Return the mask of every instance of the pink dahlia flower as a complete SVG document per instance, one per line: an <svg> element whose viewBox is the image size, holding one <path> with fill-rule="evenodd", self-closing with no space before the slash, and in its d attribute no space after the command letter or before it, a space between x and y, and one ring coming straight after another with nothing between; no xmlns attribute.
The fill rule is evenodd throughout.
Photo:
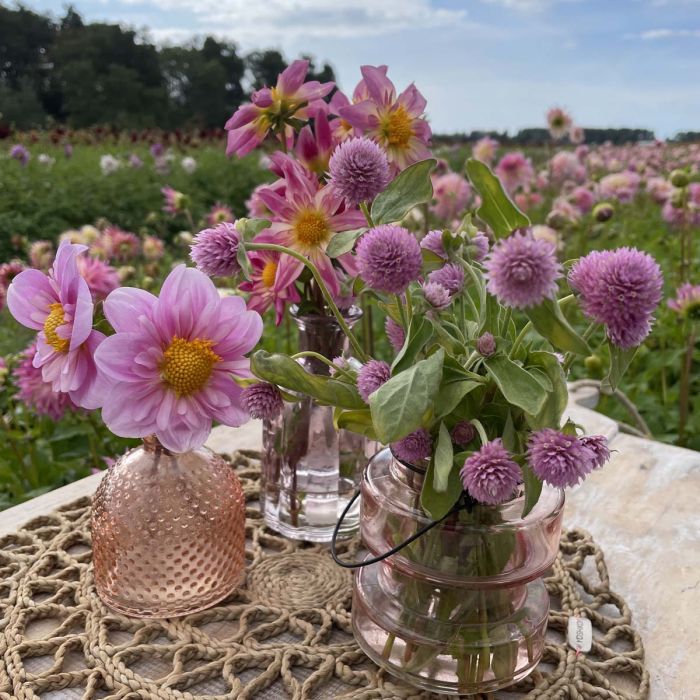
<svg viewBox="0 0 700 700"><path fill-rule="evenodd" d="M459 217L465 209L471 195L471 188L467 180L457 173L451 172L434 178L433 184L435 203L430 210L440 219L444 221L451 221Z"/></svg>
<svg viewBox="0 0 700 700"><path fill-rule="evenodd" d="M98 258L90 257L87 253L77 257L77 263L80 274L87 283L91 293L94 302L105 299L113 290L120 286L120 280L118 271L113 267Z"/></svg>
<svg viewBox="0 0 700 700"><path fill-rule="evenodd" d="M526 158L522 152L512 152L504 155L495 168L495 173L499 178L508 192L512 193L521 187L525 187L531 183L535 176L535 171L529 158Z"/></svg>
<svg viewBox="0 0 700 700"><path fill-rule="evenodd" d="M294 284L294 279L289 276L285 278L278 275L280 256L278 252L261 250L263 251L251 251L247 254L250 265L250 279L239 284L239 290L249 294L247 305L249 309L262 314L271 306L275 307L276 325L281 324L286 304L299 303L301 299ZM253 242L274 242L274 239L266 231L255 238ZM295 269L287 267L283 274L294 275Z"/></svg>
<svg viewBox="0 0 700 700"><path fill-rule="evenodd" d="M646 190L652 199L654 201L659 204L663 204L670 198L674 191L674 187L666 178L660 177L651 177L646 184Z"/></svg>
<svg viewBox="0 0 700 700"><path fill-rule="evenodd" d="M553 182L562 183L568 180L581 183L585 180L586 172L585 166L581 164L576 154L570 151L560 151L554 155L550 161L550 169Z"/></svg>
<svg viewBox="0 0 700 700"><path fill-rule="evenodd" d="M295 150L297 158L305 167L319 175L323 175L328 169L330 157L338 142L334 139L328 116L328 107L321 101L310 115L313 119L313 131L310 125L306 125L300 130Z"/></svg>
<svg viewBox="0 0 700 700"><path fill-rule="evenodd" d="M700 317L700 285L693 285L689 283L684 283L678 288L674 299L668 299L667 303L668 307L680 315L685 317L689 317L694 319Z"/></svg>
<svg viewBox="0 0 700 700"><path fill-rule="evenodd" d="M133 233L123 230L117 226L108 226L104 231L95 248L103 253L96 256L109 260L115 260L119 262L127 262L135 258L139 254L141 243L138 237Z"/></svg>
<svg viewBox="0 0 700 700"><path fill-rule="evenodd" d="M279 75L277 85L271 88L265 87L253 93L251 102L240 106L224 126L228 132L226 153L241 157L251 152L263 141L273 126L283 129L285 141L290 142L294 133L294 127L290 124L291 120L307 120L317 103L333 89L334 82L321 83L317 81L304 82L309 66L309 60L296 60Z"/></svg>
<svg viewBox="0 0 700 700"><path fill-rule="evenodd" d="M193 449L205 443L214 419L232 427L240 425L249 418L241 403L242 390L232 376L250 378L249 361L244 355L254 347L262 334L262 320L257 313L246 310L243 299L236 296L221 298L210 278L197 270L179 265L166 278L159 297L137 288L120 288L109 295L104 305L105 315L116 332L102 343L95 357L98 366L114 383L102 412L103 421L112 432L123 437L142 437L154 433L166 448L179 453Z"/></svg>
<svg viewBox="0 0 700 700"><path fill-rule="evenodd" d="M428 158L430 154L428 147L432 131L423 116L426 104L426 100L413 83L398 96L394 84L387 78L385 67L362 66L361 70L368 97L358 103L339 108L340 116L384 148L390 163L395 171L403 170L410 164Z"/></svg>
<svg viewBox="0 0 700 700"><path fill-rule="evenodd" d="M150 235L146 235L143 240L142 245L142 252L145 259L151 261L156 261L161 259L165 253L165 246L164 241L156 236Z"/></svg>
<svg viewBox="0 0 700 700"><path fill-rule="evenodd" d="M185 210L187 205L187 199L185 195L169 186L160 189L164 199L164 203L162 208L164 212L173 215L179 214Z"/></svg>
<svg viewBox="0 0 700 700"><path fill-rule="evenodd" d="M229 222L233 222L235 218L232 209L226 205L217 202L212 207L208 213L206 219L208 226L213 227L220 223ZM262 214L252 214L254 217Z"/></svg>
<svg viewBox="0 0 700 700"><path fill-rule="evenodd" d="M277 152L272 158L274 166L282 172L285 185L284 197L280 196L271 188L262 188L257 195L272 212L272 223L268 230L273 236L275 242L297 251L312 261L318 268L321 275L332 294L336 297L340 292L340 284L331 260L325 253L328 243L337 232L359 228L364 224L364 217L360 211L346 209L342 196L330 184L320 188L317 179L292 158ZM284 256L280 259L276 290L283 289L300 275L304 268L304 263L290 256ZM348 254L337 258L350 272L354 272L352 256Z"/></svg>
<svg viewBox="0 0 700 700"><path fill-rule="evenodd" d="M477 141L472 148L472 154L474 158L483 162L488 165L492 163L499 145L497 141L488 136L485 136Z"/></svg>
<svg viewBox="0 0 700 700"><path fill-rule="evenodd" d="M106 391L106 381L97 370L93 357L97 348L104 339L104 335L92 329L93 315L93 304L88 284L80 275L77 258L86 248L82 246L63 242L60 246L53 265L48 275L33 269L25 270L14 279L7 292L8 307L14 318L24 326L37 330L36 353L33 360L34 367L41 368L43 380L51 384L54 391L67 393L76 405L89 409L101 407Z"/></svg>
<svg viewBox="0 0 700 700"><path fill-rule="evenodd" d="M599 183L599 193L601 198L606 199L614 198L623 203L631 201L636 194L640 184L641 178L637 174L630 171L624 171L622 172L612 173L602 178Z"/></svg>
<svg viewBox="0 0 700 700"><path fill-rule="evenodd" d="M554 107L547 111L547 121L550 134L555 140L559 140L566 136L572 126L573 122L571 116L564 110L558 107Z"/></svg>

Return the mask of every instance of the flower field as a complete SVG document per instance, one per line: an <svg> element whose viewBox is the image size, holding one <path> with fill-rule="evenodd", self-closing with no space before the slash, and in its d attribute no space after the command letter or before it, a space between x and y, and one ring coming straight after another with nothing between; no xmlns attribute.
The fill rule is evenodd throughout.
<svg viewBox="0 0 700 700"><path fill-rule="evenodd" d="M430 247L428 232L455 227L479 204L465 172L465 161L472 156L492 167L516 205L531 218L533 238L554 244L563 263L593 251L635 246L654 255L664 274L663 298L652 332L634 356L619 390L604 389L600 409L626 425L625 429L700 450L700 377L696 345L700 298L696 237L700 231L700 145L656 142L623 146L586 146L585 135L563 123L568 139L524 150L485 138L475 143L443 145L434 137L432 154L440 160L432 176L433 204L413 209L403 223ZM132 285L156 292L175 264L190 261L190 244L200 230L244 217L271 218L276 235L283 236L311 205L302 183L294 194L295 212L255 188L282 174L289 183L296 177L290 164L272 162L258 151L242 158L227 158L224 131L193 134L153 132L123 133L95 131L18 134L0 143L0 294L4 305L8 284L26 266L48 271L61 239L87 246L78 263L97 309L113 288ZM6 448L0 456L0 507L6 507L105 467L131 441L115 437L88 410L76 408L69 393L54 393L31 362L32 332L16 324L5 307L1 314L0 355L4 358L0 432ZM270 315L262 347L292 349L296 341L286 311L289 302L314 303L292 291L272 299L265 276L269 260L263 250L251 255L253 278L242 286L250 307ZM330 122L325 141L322 130L298 142L296 157L313 171L326 172L343 124ZM569 379L599 382L606 376L610 362L601 330L588 340L594 351ZM343 277L355 260L339 256L341 268L310 254L338 298L344 296ZM322 203L340 233L361 227L362 219L329 197ZM383 325L366 320L360 333L362 343L389 357L390 345ZM238 131L228 148L245 155L247 134ZM433 291L435 308L451 280L443 279ZM569 320L582 333L588 324L573 312ZM610 283L611 296L625 286L624 278ZM316 221L303 221L311 242ZM553 114L549 119L554 132L563 115ZM289 278L300 272L287 261ZM417 141L415 160L421 160L422 144ZM227 279L218 278L220 288L233 286ZM358 247L358 258L373 254Z"/></svg>

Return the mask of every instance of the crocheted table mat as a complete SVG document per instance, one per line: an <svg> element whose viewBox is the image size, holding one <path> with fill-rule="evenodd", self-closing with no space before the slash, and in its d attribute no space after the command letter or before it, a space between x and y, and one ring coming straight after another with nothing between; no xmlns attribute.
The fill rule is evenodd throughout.
<svg viewBox="0 0 700 700"><path fill-rule="evenodd" d="M334 564L323 546L291 542L266 530L257 506L259 466L256 452L235 453L233 461L247 497L247 585L218 606L183 618L153 621L128 618L106 608L96 594L92 574L89 525L90 499L82 498L51 514L35 518L16 533L0 538L0 607L2 614L0 665L0 699L212 700L235 698L263 700L341 698L368 700L376 698L425 699L438 697L406 686L375 667L356 646L350 630L350 574ZM544 660L533 674L513 689L487 696L499 700L534 699L641 700L649 695L649 676L644 667L642 640L631 624L631 613L623 598L611 591L602 552L587 533L571 529L562 535L559 555L546 584L553 601ZM588 617L595 627L592 652L577 657L563 641L569 615L575 610ZM356 540L343 546L348 555L355 554L359 546Z"/></svg>

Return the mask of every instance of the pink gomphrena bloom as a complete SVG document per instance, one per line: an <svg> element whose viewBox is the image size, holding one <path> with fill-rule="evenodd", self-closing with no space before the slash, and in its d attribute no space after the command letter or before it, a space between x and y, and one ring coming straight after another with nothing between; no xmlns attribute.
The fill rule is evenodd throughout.
<svg viewBox="0 0 700 700"><path fill-rule="evenodd" d="M427 122L423 117L426 104L426 100L414 85L409 85L398 97L395 87L386 75L385 67L362 66L361 70L368 97L356 103L339 109L340 116L367 136L377 142L387 153L388 159L395 172L405 169L410 164L428 158L430 154L428 147L432 133Z"/></svg>
<svg viewBox="0 0 700 700"><path fill-rule="evenodd" d="M228 206L218 202L216 202L207 214L206 219L207 224L211 227L215 226L218 224L228 222L233 222L235 219L232 209Z"/></svg>
<svg viewBox="0 0 700 700"><path fill-rule="evenodd" d="M471 195L471 188L466 179L457 173L451 172L433 178L433 185L435 204L431 206L431 211L440 219L444 221L451 221L459 217L466 207Z"/></svg>
<svg viewBox="0 0 700 700"><path fill-rule="evenodd" d="M336 233L361 227L365 221L361 211L346 209L341 195L329 185L320 188L317 179L290 157L280 152L272 156L274 167L282 173L285 184L285 196L281 197L270 188L260 189L259 196L272 213L272 223L269 229L278 243L294 250L309 258L318 268L321 275L332 294L337 295L340 291L339 282L331 260L325 253L326 246ZM304 266L302 262L290 256L283 256L279 263L277 290L283 289L303 272ZM337 258L344 266L352 263L350 254Z"/></svg>
<svg viewBox="0 0 700 700"><path fill-rule="evenodd" d="M609 174L601 179L598 186L598 192L601 199L615 199L623 203L630 202L637 193L641 180L640 176L630 171L623 171Z"/></svg>
<svg viewBox="0 0 700 700"><path fill-rule="evenodd" d="M689 283L685 283L677 289L675 298L666 300L668 307L683 317L688 317L696 319L700 316L700 285L693 285Z"/></svg>
<svg viewBox="0 0 700 700"><path fill-rule="evenodd" d="M585 132L583 128L579 126L573 125L569 130L569 139L572 144L577 145L582 144L585 139Z"/></svg>
<svg viewBox="0 0 700 700"><path fill-rule="evenodd" d="M560 184L566 181L581 183L586 180L586 171L585 166L581 164L577 156L572 151L560 151L553 156L549 164L551 175L553 181Z"/></svg>
<svg viewBox="0 0 700 700"><path fill-rule="evenodd" d="M338 142L334 137L328 118L328 108L322 101L311 114L314 121L313 131L310 125L304 126L299 133L295 150L296 157L305 167L320 176L327 172L331 155Z"/></svg>
<svg viewBox="0 0 700 700"><path fill-rule="evenodd" d="M572 126L572 118L566 111L558 107L554 107L547 111L547 122L550 134L554 140L560 140L566 136Z"/></svg>
<svg viewBox="0 0 700 700"><path fill-rule="evenodd" d="M109 295L104 306L105 315L116 332L101 344L95 356L98 366L114 383L102 412L102 418L111 431L122 437L141 437L154 434L167 449L179 454L201 446L209 436L213 419L230 426L239 426L249 418L241 403L241 388L233 378L250 378L249 360L245 356L257 343L262 333L262 320L256 312L246 310L244 299L237 296L221 297L212 281L198 270L180 264L168 275L158 297L137 288L120 288Z"/></svg>
<svg viewBox="0 0 700 700"><path fill-rule="evenodd" d="M485 163L490 166L494 159L499 143L495 140L488 136L484 136L475 143L472 149L472 154L474 158Z"/></svg>
<svg viewBox="0 0 700 700"><path fill-rule="evenodd" d="M270 307L274 306L277 325L281 324L286 304L300 303L301 299L295 287L293 278L284 279L278 275L280 256L279 252L263 251L251 251L247 254L251 266L250 279L239 284L240 291L248 293L247 308L262 314ZM254 242L275 242L274 238L268 232L264 232L255 237ZM286 271L287 275L296 273L293 268L288 267Z"/></svg>
<svg viewBox="0 0 700 700"><path fill-rule="evenodd" d="M231 118L226 122L225 128L228 132L226 153L241 157L249 153L262 143L269 132L273 129L280 134L287 144L293 143L295 129L291 121L307 121L316 104L334 88L334 82L321 83L317 81L304 82L309 66L309 60L296 60L279 75L276 87L265 87L253 93L251 103L240 106Z"/></svg>
<svg viewBox="0 0 700 700"><path fill-rule="evenodd" d="M36 342L37 349L33 361L34 367L41 368L43 380L51 384L54 391L67 393L76 405L89 409L100 407L105 397L107 384L96 368L93 355L105 336L92 328L93 316L93 304L89 287L79 272L77 258L87 248L64 242L59 246L53 266L47 275L37 270L25 270L14 279L7 292L8 307L14 318L24 326L39 331Z"/></svg>
<svg viewBox="0 0 700 700"><path fill-rule="evenodd" d="M11 158L17 160L22 166L26 166L30 159L30 154L27 148L20 144L15 144L17 145L12 146L9 153Z"/></svg>
<svg viewBox="0 0 700 700"><path fill-rule="evenodd" d="M187 196L169 186L160 189L164 199L164 204L162 208L164 212L173 215L179 214L185 210L187 205Z"/></svg>
<svg viewBox="0 0 700 700"><path fill-rule="evenodd" d="M509 193L513 193L519 188L524 188L530 184L535 176L534 169L530 160L521 152L511 152L504 155L495 168L495 172Z"/></svg>

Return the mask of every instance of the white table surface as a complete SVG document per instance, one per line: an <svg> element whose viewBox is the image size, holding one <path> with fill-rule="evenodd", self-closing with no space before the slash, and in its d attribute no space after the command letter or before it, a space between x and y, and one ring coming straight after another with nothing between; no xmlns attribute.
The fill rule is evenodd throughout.
<svg viewBox="0 0 700 700"><path fill-rule="evenodd" d="M700 453L621 434L614 422L591 410L572 404L569 409L570 416L591 434L607 434L614 454L608 465L592 474L584 484L571 490L567 496L565 527L578 527L588 530L604 551L612 588L626 600L633 613L633 625L641 632L646 651L646 662L651 675L652 700L698 700L700 696L700 664L697 660L700 639ZM58 506L94 492L102 476L98 473L0 513L0 534L11 533L33 517L50 512ZM260 449L261 425L254 421L239 429L220 427L212 432L208 445L216 451L225 453L240 449Z"/></svg>

